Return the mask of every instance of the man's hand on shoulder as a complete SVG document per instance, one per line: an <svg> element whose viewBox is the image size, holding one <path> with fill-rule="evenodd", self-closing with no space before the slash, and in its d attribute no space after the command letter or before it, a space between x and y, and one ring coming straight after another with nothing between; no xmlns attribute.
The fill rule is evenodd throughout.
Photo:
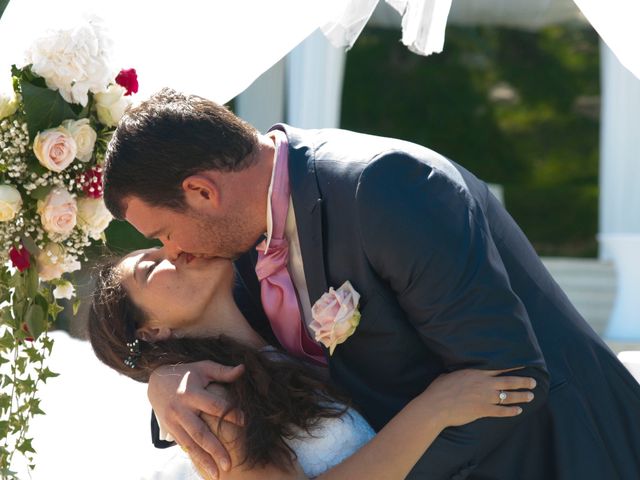
<svg viewBox="0 0 640 480"><path fill-rule="evenodd" d="M218 467L226 472L231 467L229 455L221 443L200 418L200 412L215 416L221 416L227 406L226 398L205 389L211 382L224 383L234 382L244 373L244 366L229 367L210 361L203 361L194 363L164 366L156 369L149 379L148 396L160 424L191 457L202 468L213 478L218 478ZM242 424L241 412L232 412L224 419L240 425Z"/></svg>

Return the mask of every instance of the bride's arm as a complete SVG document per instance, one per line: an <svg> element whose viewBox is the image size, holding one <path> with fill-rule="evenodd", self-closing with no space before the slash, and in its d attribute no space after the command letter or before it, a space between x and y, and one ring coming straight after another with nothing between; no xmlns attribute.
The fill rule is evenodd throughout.
<svg viewBox="0 0 640 480"><path fill-rule="evenodd" d="M534 379L523 377L497 377L502 371L462 370L441 376L432 383L427 390L415 398L400 411L372 440L353 455L318 478L322 480L343 480L353 478L363 478L379 480L395 480L404 479L441 431L448 427L463 425L484 417L511 417L521 413L521 407L511 405L518 403L527 403L533 399L533 393L526 391L515 392L509 390L532 389L535 385ZM498 405L500 390L509 391L505 405Z"/></svg>
<svg viewBox="0 0 640 480"><path fill-rule="evenodd" d="M511 417L521 413L521 408L513 405L527 403L534 398L530 391L515 391L535 388L534 380L530 378L509 376L499 377L500 371L462 370L441 376L432 383L427 390L408 403L371 441L350 457L318 477L319 480L343 480L357 478L376 480L397 480L405 478L416 463L444 428L468 423L484 417ZM221 439L232 457L233 468L228 472L221 472L220 480L297 480L306 478L297 464L295 471L285 472L272 466L248 469L241 464L243 450L238 441L239 427L226 421L221 428ZM500 390L509 392L504 405L498 405ZM204 417L205 421L213 428L217 419Z"/></svg>

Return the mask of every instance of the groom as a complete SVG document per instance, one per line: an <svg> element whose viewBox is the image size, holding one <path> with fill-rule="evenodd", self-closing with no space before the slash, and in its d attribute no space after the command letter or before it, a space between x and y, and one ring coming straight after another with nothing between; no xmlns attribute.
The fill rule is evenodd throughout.
<svg viewBox="0 0 640 480"><path fill-rule="evenodd" d="M279 124L264 136L214 102L166 89L124 115L111 142L105 164L105 202L115 217L127 220L147 237L160 239L174 260L195 256L218 256L236 259L239 303L254 327L295 355L327 363L332 379L348 393L377 430L442 373L464 368L499 369L525 367L516 374L536 378L535 398L520 416L508 419L484 419L465 426L446 429L416 465L409 479L640 479L640 387L575 310L544 267L521 231L482 181L457 164L428 149L407 142L337 130L302 130ZM151 377L148 396L161 423L201 464L217 468L206 452L213 454L219 467L228 469L228 461L216 439L197 416L201 410L219 416L220 400L209 396L203 387L211 381L232 381L231 374L224 367L206 362L172 367ZM360 295L361 321L353 333L330 354L308 337L312 306L330 287L339 288L347 279ZM280 285L282 295L277 302L269 299L274 282Z"/></svg>

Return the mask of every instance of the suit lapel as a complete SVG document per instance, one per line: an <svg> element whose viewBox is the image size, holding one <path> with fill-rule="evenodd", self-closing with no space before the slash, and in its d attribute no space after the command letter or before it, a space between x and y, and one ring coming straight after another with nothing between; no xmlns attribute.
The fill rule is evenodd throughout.
<svg viewBox="0 0 640 480"><path fill-rule="evenodd" d="M324 293L328 290L327 285L324 261L322 219L323 202L318 187L316 176L314 150L312 146L304 141L299 130L283 125L275 126L285 132L289 141L289 180L305 274L311 305Z"/></svg>

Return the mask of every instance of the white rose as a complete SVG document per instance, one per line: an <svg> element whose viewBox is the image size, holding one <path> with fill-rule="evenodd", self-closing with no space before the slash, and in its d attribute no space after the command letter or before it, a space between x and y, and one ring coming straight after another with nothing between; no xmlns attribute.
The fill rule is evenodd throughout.
<svg viewBox="0 0 640 480"><path fill-rule="evenodd" d="M126 88L116 84L111 84L105 93L97 93L95 96L98 118L100 122L108 126L116 126L130 104L130 99L125 96Z"/></svg>
<svg viewBox="0 0 640 480"><path fill-rule="evenodd" d="M38 201L38 213L41 217L42 225L46 232L60 235L65 237L69 235L75 226L77 221L77 205L75 200L71 194L62 188L56 187L48 195L43 201Z"/></svg>
<svg viewBox="0 0 640 480"><path fill-rule="evenodd" d="M102 233L107 227L113 218L111 214L106 207L102 198L90 198L86 197L78 200L78 224L89 236L95 240L99 240Z"/></svg>
<svg viewBox="0 0 640 480"><path fill-rule="evenodd" d="M40 164L51 171L60 172L69 166L76 156L77 152L77 144L67 129L63 127L45 130L38 133L34 141L33 150Z"/></svg>
<svg viewBox="0 0 640 480"><path fill-rule="evenodd" d="M48 243L43 250L39 252L36 258L36 262L39 276L41 280L48 281L60 278L65 273L79 270L81 266L79 261L72 257L66 254L62 246L56 243Z"/></svg>
<svg viewBox="0 0 640 480"><path fill-rule="evenodd" d="M59 299L65 298L66 299L70 299L74 296L75 292L74 286L68 281L64 281L59 283L53 291L54 298Z"/></svg>
<svg viewBox="0 0 640 480"><path fill-rule="evenodd" d="M104 90L113 76L110 66L109 54L110 44L98 21L92 20L84 24L71 29L52 31L35 41L27 53L27 63L31 63L33 72L44 78L48 87L59 91L61 95L67 102L76 103L86 106L88 101L88 90L96 93Z"/></svg>
<svg viewBox="0 0 640 480"><path fill-rule="evenodd" d="M0 119L11 116L15 113L18 107L18 103L17 99L15 95L11 96L8 96L0 92Z"/></svg>
<svg viewBox="0 0 640 480"><path fill-rule="evenodd" d="M18 190L14 186L4 184L0 186L0 222L6 222L14 219L16 215L20 210L22 205L22 199Z"/></svg>
<svg viewBox="0 0 640 480"><path fill-rule="evenodd" d="M90 125L89 119L85 118L76 121L72 120L66 120L62 123L62 127L68 131L76 143L77 149L76 158L83 162L87 162L91 159L97 138L97 134L93 128Z"/></svg>

